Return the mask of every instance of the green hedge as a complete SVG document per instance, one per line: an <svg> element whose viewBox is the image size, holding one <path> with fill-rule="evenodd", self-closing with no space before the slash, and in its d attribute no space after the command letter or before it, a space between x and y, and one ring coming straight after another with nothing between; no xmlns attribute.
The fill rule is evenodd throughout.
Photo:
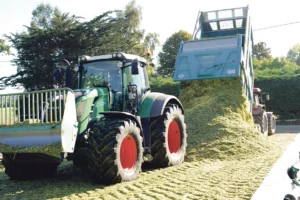
<svg viewBox="0 0 300 200"><path fill-rule="evenodd" d="M165 78L158 76L154 76L150 77L150 83L151 91L154 92L158 92L166 94L173 95L177 97L179 97L179 88L180 84L179 82L175 82L174 83L173 78Z"/></svg>
<svg viewBox="0 0 300 200"><path fill-rule="evenodd" d="M263 92L270 92L270 100L266 102L267 110L269 111L273 111L275 115L279 115L279 119L291 119L300 118L300 75L297 75L293 77L282 76L281 78L268 78L260 77L255 80L255 87L261 88Z"/></svg>

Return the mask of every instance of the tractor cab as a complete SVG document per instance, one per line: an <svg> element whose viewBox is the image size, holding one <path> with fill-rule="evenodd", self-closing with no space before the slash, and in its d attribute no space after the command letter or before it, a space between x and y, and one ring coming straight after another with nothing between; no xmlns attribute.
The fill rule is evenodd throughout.
<svg viewBox="0 0 300 200"><path fill-rule="evenodd" d="M77 89L74 90L76 101L85 96L92 91L94 91L95 95L102 99L102 102L97 104L99 108L100 103L105 108L100 111L124 111L132 114L136 114L142 99L146 93L150 90L146 68L147 62L143 57L119 52L116 52L109 55L94 56L92 57L83 55L78 58L78 66L74 67L72 71L78 72L78 84ZM72 82L72 76L66 76L66 84Z"/></svg>
<svg viewBox="0 0 300 200"><path fill-rule="evenodd" d="M261 92L263 91L259 88L253 88L253 90L254 100L256 105L261 104L265 104L265 100L266 101L270 100L270 96L269 93ZM265 96L265 98L262 97Z"/></svg>
<svg viewBox="0 0 300 200"><path fill-rule="evenodd" d="M78 86L79 90L84 90L94 88L98 88L98 90L107 91L111 99L112 99L109 111L125 111L136 115L140 103L146 92L150 90L146 68L147 62L144 58L134 55L117 52L110 55L94 56L95 57L83 56L79 56Z"/></svg>

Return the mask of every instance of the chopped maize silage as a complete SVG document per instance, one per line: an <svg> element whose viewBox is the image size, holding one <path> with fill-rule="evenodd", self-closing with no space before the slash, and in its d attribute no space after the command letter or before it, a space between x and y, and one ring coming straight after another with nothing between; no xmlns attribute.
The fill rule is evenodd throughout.
<svg viewBox="0 0 300 200"><path fill-rule="evenodd" d="M53 143L41 146L24 147L16 146L11 146L3 144L0 143L0 152L11 153L9 152L14 153L18 152L23 153L42 153L53 156L57 157L61 157L62 147L60 143Z"/></svg>
<svg viewBox="0 0 300 200"><path fill-rule="evenodd" d="M200 81L195 81L183 84L180 94L180 99L185 109L185 121L187 125L188 143L187 161L195 161L205 159L235 159L243 159L269 152L278 151L279 147L256 130L255 130L252 117L248 111L246 101L239 77L232 79L224 79Z"/></svg>

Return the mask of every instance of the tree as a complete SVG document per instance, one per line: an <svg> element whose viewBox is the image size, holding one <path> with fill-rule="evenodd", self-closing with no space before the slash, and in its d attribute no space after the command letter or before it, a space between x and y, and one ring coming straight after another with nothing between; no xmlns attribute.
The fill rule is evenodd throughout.
<svg viewBox="0 0 300 200"><path fill-rule="evenodd" d="M0 39L0 53L5 53L9 54L10 53L10 49L9 45L6 45L4 40Z"/></svg>
<svg viewBox="0 0 300 200"><path fill-rule="evenodd" d="M265 42L260 42L254 45L253 53L253 57L259 60L266 58L270 58L272 57L271 54L271 49L267 47Z"/></svg>
<svg viewBox="0 0 300 200"><path fill-rule="evenodd" d="M53 20L56 18L53 16L57 15L61 15L61 11L56 7L52 7L50 4L46 4L42 3L38 5L32 12L31 27L38 28L46 29L47 28L51 28L53 23Z"/></svg>
<svg viewBox="0 0 300 200"><path fill-rule="evenodd" d="M288 52L287 57L290 61L295 62L299 67L300 65L300 44L297 44L293 46Z"/></svg>
<svg viewBox="0 0 300 200"><path fill-rule="evenodd" d="M61 12L60 10L49 5L41 4L32 12L32 20L30 25L25 32L13 34L6 36L13 46L17 51L17 58L12 61L18 66L17 74L9 77L4 77L0 79L0 88L7 86L15 86L22 85L26 90L54 88L53 73L56 65L61 65L63 60L66 59L73 65L77 64L77 59L79 55L88 55L92 56L97 55L110 54L116 51L121 51L127 53L135 53L144 57L145 53L143 48L150 47L153 52L157 41L157 34L152 33L144 38L144 30L139 28L141 16L141 9L136 4L134 0L128 4L124 10L116 11L108 11L101 14L90 21L80 22L79 17ZM59 85L64 85L63 80Z"/></svg>
<svg viewBox="0 0 300 200"><path fill-rule="evenodd" d="M78 39L76 32L78 25L80 24L77 17L55 11L55 8L48 5L42 5L42 8L40 4L33 12L33 15L31 23L26 32L18 33L13 34L7 37L17 51L17 57L13 61L17 67L17 74L9 77L5 77L1 78L1 87L10 86L18 86L22 85L25 89L31 90L53 88L54 86L53 76L52 76L55 65L65 59L72 61L77 61L77 56L74 55L75 52L79 52L79 47L78 42L74 42L74 40ZM37 10L42 12L38 14ZM45 15L45 7L47 11Z"/></svg>
<svg viewBox="0 0 300 200"><path fill-rule="evenodd" d="M185 31L181 30L180 31L175 33L170 37L168 38L162 48L162 52L158 53L160 66L158 67L157 72L161 75L165 77L169 77L173 75L174 71L175 62L179 47L181 41L184 41L191 40L192 36L191 34Z"/></svg>

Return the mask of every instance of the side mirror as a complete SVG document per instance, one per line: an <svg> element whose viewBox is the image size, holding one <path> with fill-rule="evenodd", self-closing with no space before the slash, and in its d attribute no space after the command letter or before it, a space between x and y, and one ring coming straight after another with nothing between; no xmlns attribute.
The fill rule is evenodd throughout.
<svg viewBox="0 0 300 200"><path fill-rule="evenodd" d="M135 85L128 85L127 89L128 91L128 99L132 101L134 101L137 97L137 86Z"/></svg>
<svg viewBox="0 0 300 200"><path fill-rule="evenodd" d="M60 71L57 67L53 73L53 76L55 81L60 81L60 76L61 78Z"/></svg>
<svg viewBox="0 0 300 200"><path fill-rule="evenodd" d="M133 61L131 65L131 73L132 75L136 75L139 74L138 66L138 62L137 61Z"/></svg>
<svg viewBox="0 0 300 200"><path fill-rule="evenodd" d="M266 100L270 100L270 95L268 93L266 96Z"/></svg>
<svg viewBox="0 0 300 200"><path fill-rule="evenodd" d="M126 104L126 108L127 112L132 113L134 115L136 114L137 110L137 99L138 101L137 86L135 85L128 85L127 88L128 99Z"/></svg>

